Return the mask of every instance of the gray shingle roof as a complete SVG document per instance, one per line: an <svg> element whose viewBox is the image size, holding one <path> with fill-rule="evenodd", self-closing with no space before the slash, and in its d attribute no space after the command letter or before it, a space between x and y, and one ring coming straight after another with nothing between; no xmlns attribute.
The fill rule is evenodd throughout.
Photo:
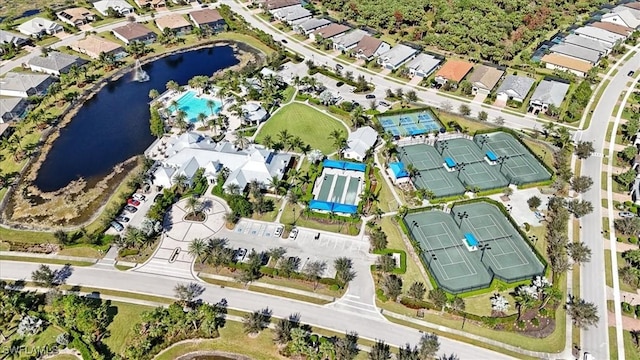
<svg viewBox="0 0 640 360"><path fill-rule="evenodd" d="M600 58L600 54L598 51L592 50L579 46L571 44L558 44L551 47L550 50L553 53L557 53L583 60L587 61L593 64L597 63Z"/></svg>
<svg viewBox="0 0 640 360"><path fill-rule="evenodd" d="M398 66L402 64L406 60L418 52L417 50L406 45L398 44L392 48L388 51L380 55L380 60L384 62L384 63L388 63L394 66Z"/></svg>
<svg viewBox="0 0 640 360"><path fill-rule="evenodd" d="M311 19L307 19L301 20L295 24L295 28L296 27L303 30L304 31L309 31L331 24L332 22L326 19L318 18L309 18Z"/></svg>
<svg viewBox="0 0 640 360"><path fill-rule="evenodd" d="M355 29L355 30L335 38L334 43L345 47L349 47L354 45L358 43L364 36L368 35L368 33L364 31L359 29Z"/></svg>
<svg viewBox="0 0 640 360"><path fill-rule="evenodd" d="M536 80L528 77L519 76L515 75L508 75L500 86L497 91L498 94L505 93L511 97L516 97L522 99L524 99L530 90Z"/></svg>
<svg viewBox="0 0 640 360"><path fill-rule="evenodd" d="M78 57L58 52L51 52L45 57L40 56L29 59L28 64L34 66L47 69L56 71L60 71L65 69L69 67L75 63L79 65L83 64L86 61L84 61Z"/></svg>
<svg viewBox="0 0 640 360"><path fill-rule="evenodd" d="M569 84L560 82L547 80L544 80L539 83L531 98L531 102L538 102L544 104L552 104L559 108L569 88Z"/></svg>
<svg viewBox="0 0 640 360"><path fill-rule="evenodd" d="M602 54L608 52L612 47L611 45L603 42L585 37L580 36L573 34L571 34L564 39L564 43L568 44L572 44L578 46L597 51Z"/></svg>
<svg viewBox="0 0 640 360"><path fill-rule="evenodd" d="M425 73L429 73L433 71L442 61L430 55L423 53L421 53L408 63L407 67L416 71L420 71Z"/></svg>

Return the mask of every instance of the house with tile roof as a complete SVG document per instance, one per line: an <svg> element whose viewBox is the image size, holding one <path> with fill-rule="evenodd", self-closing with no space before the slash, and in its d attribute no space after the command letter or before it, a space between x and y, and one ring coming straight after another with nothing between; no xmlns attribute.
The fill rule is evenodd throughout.
<svg viewBox="0 0 640 360"><path fill-rule="evenodd" d="M442 61L434 56L424 53L420 53L412 60L406 65L409 70L409 74L412 76L427 77L436 70Z"/></svg>
<svg viewBox="0 0 640 360"><path fill-rule="evenodd" d="M172 30L175 34L182 35L189 33L193 27L191 23L181 14L174 13L165 16L159 17L155 19L156 26L162 31L167 28Z"/></svg>
<svg viewBox="0 0 640 360"><path fill-rule="evenodd" d="M351 51L354 56L359 59L367 61L370 61L391 49L389 44L381 40L368 35L364 35L356 45Z"/></svg>
<svg viewBox="0 0 640 360"><path fill-rule="evenodd" d="M369 150L373 147L377 140L378 134L374 129L369 126L359 127L356 131L351 132L347 140L347 147L343 153L344 158L360 161L363 161Z"/></svg>
<svg viewBox="0 0 640 360"><path fill-rule="evenodd" d="M203 9L190 12L188 16L195 26L199 28L206 26L215 32L225 31L226 25L224 20L217 9Z"/></svg>
<svg viewBox="0 0 640 360"><path fill-rule="evenodd" d="M13 97L9 97L5 98L0 98L0 123L7 123L13 121L19 121L24 115L28 108L29 104L27 100L23 98Z"/></svg>
<svg viewBox="0 0 640 360"><path fill-rule="evenodd" d="M560 54L554 53L544 55L541 59L541 62L544 63L546 68L554 70L565 71L572 73L580 77L585 77L588 72L593 66L592 64L586 61L580 60Z"/></svg>
<svg viewBox="0 0 640 360"><path fill-rule="evenodd" d="M354 48L359 42L364 37L369 35L368 33L362 30L358 29L354 29L353 31L345 33L334 38L333 43L334 50L345 52L350 50Z"/></svg>
<svg viewBox="0 0 640 360"><path fill-rule="evenodd" d="M333 23L327 26L317 29L308 35L310 39L315 40L317 36L323 39L332 39L347 32L351 30L351 28L347 26L340 24Z"/></svg>
<svg viewBox="0 0 640 360"><path fill-rule="evenodd" d="M46 73L51 75L60 76L61 74L69 72L72 66L81 66L87 62L81 58L63 53L54 51L47 53L47 56L41 56L30 58L27 62L28 67L33 71Z"/></svg>
<svg viewBox="0 0 640 360"><path fill-rule="evenodd" d="M48 75L31 73L24 73L8 72L5 77L0 79L0 96L5 96L27 98L30 96L45 95L49 87L54 81L55 79Z"/></svg>
<svg viewBox="0 0 640 360"><path fill-rule="evenodd" d="M53 21L43 18L39 17L35 17L19 25L17 29L21 33L28 36L34 37L38 37L46 35L52 35L64 31L63 26Z"/></svg>
<svg viewBox="0 0 640 360"><path fill-rule="evenodd" d="M117 38L122 41L127 45L134 41L139 41L148 44L152 43L156 40L157 36L155 32L141 24L136 22L132 22L120 27L118 27L112 30L113 35Z"/></svg>
<svg viewBox="0 0 640 360"><path fill-rule="evenodd" d="M468 73L473 69L473 65L471 63L461 60L449 60L440 68L436 74L435 80L438 84L442 85L446 83L451 81L457 83L463 80Z"/></svg>
<svg viewBox="0 0 640 360"><path fill-rule="evenodd" d="M569 89L570 84L553 80L544 79L539 83L530 99L529 105L532 112L546 112L550 105L554 105L557 109L560 107Z"/></svg>
<svg viewBox="0 0 640 360"><path fill-rule="evenodd" d="M76 41L68 46L73 50L85 54L94 59L98 59L101 53L114 56L114 58L119 59L125 57L127 54L121 45L103 38L96 35L88 35L83 39Z"/></svg>
<svg viewBox="0 0 640 360"><path fill-rule="evenodd" d="M62 21L72 26L76 27L95 21L96 17L94 13L87 9L82 7L75 7L73 8L65 9L56 13L57 18Z"/></svg>
<svg viewBox="0 0 640 360"><path fill-rule="evenodd" d="M469 82L471 82L472 86L472 91L475 95L475 93L489 94L489 93L497 84L504 74L504 71L498 69L494 67L483 65L477 65L473 70L469 78Z"/></svg>
<svg viewBox="0 0 640 360"><path fill-rule="evenodd" d="M159 9L161 10L166 9L166 1L164 0L134 0L134 3L140 8Z"/></svg>
<svg viewBox="0 0 640 360"><path fill-rule="evenodd" d="M593 65L597 64L600 59L601 55L598 51L589 49L579 46L567 43L560 43L552 46L549 50L551 53L555 53L559 54L576 59L580 60L585 61ZM588 40L592 40L593 39L584 38Z"/></svg>
<svg viewBox="0 0 640 360"><path fill-rule="evenodd" d="M522 103L529 93L535 82L534 78L516 75L508 75L496 91L496 95L497 99L505 102L509 100Z"/></svg>
<svg viewBox="0 0 640 360"><path fill-rule="evenodd" d="M382 66L387 69L392 70L396 70L406 62L415 58L418 53L418 50L408 46L402 44L398 44L389 50L383 53L378 57L377 62Z"/></svg>
<svg viewBox="0 0 640 360"><path fill-rule="evenodd" d="M127 1L123 0L101 0L93 3L94 8L103 16L108 16L108 9L111 8L121 16L126 16L135 14L134 7L130 5Z"/></svg>
<svg viewBox="0 0 640 360"><path fill-rule="evenodd" d="M625 26L620 25L608 22L595 22L590 24L590 26L602 29L616 34L624 36L626 38L632 34L634 30Z"/></svg>
<svg viewBox="0 0 640 360"><path fill-rule="evenodd" d="M632 7L622 6L624 5L618 5L609 13L605 14L601 16L601 22L608 22L628 27L633 29L637 29L640 25L640 10L633 9Z"/></svg>
<svg viewBox="0 0 640 360"><path fill-rule="evenodd" d="M307 36L317 30L328 26L334 23L329 20L321 18L309 18L307 19L300 20L293 23L293 29L298 33Z"/></svg>

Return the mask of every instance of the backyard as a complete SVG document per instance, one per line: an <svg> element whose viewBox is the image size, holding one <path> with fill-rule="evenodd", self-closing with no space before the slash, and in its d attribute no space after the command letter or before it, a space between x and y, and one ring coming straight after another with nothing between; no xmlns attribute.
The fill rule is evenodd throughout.
<svg viewBox="0 0 640 360"><path fill-rule="evenodd" d="M335 130L340 131L346 138L346 127L338 121L305 104L293 103L283 107L272 116L259 131L256 137L256 142L261 143L267 135L277 141L278 135L282 130L287 130L291 135L300 137L302 141L309 145L314 149L318 149L325 154L329 154L336 151L333 141L328 135Z"/></svg>

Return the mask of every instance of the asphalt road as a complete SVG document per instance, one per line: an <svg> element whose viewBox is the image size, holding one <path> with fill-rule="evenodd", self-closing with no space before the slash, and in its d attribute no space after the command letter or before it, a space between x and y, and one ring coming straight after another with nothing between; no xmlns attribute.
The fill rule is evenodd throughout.
<svg viewBox="0 0 640 360"><path fill-rule="evenodd" d="M383 339L388 343L399 347L406 343L417 344L421 336L419 331L389 322L377 316L366 316L349 312L330 306L323 306L262 294L204 284L205 290L200 299L209 302L217 302L221 299L226 299L230 308L252 311L268 307L275 317L285 317L293 313L300 313L302 323L343 331L356 331L362 338ZM172 278L129 272L90 267L75 267L67 280L67 284L140 293L157 296L174 297L173 289L180 281ZM508 356L468 344L440 337L440 353L456 353L460 359L487 359L494 360L513 359ZM4 279L15 280L28 280L32 271L36 270L39 264L8 261L1 261L0 266L0 273ZM62 266L51 265L51 269L58 269Z"/></svg>
<svg viewBox="0 0 640 360"><path fill-rule="evenodd" d="M609 346L607 316L605 268L603 238L601 234L602 226L602 218L609 215L601 210L601 193L600 180L603 169L602 160L601 156L592 156L583 162L582 174L594 178L594 186L583 195L583 199L590 201L594 206L594 212L584 217L581 222L582 226L581 238L592 250L591 262L581 265L581 297L587 301L596 304L599 309L600 319L597 326L584 331L581 338L583 351L589 352L597 359L609 359ZM634 57L621 66L604 91L599 103L595 107L590 126L581 136L582 141L593 141L596 153L603 153L606 132L614 107L626 85L633 80L626 74L632 70L637 71L640 64L640 53L637 53Z"/></svg>

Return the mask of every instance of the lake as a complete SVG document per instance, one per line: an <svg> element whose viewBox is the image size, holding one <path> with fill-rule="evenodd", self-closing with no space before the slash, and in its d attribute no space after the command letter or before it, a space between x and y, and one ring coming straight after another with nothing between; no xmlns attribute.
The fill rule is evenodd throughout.
<svg viewBox="0 0 640 360"><path fill-rule="evenodd" d="M142 66L151 79L146 82L133 82L133 73L129 73L105 86L91 99L85 102L68 125L60 130L60 135L54 142L37 174L34 184L44 192L54 191L81 177L89 180L102 177L110 173L115 165L142 153L154 140L149 129L149 99L148 94L151 89L157 89L161 94L165 89L165 84L171 79L185 86L187 81L197 75L211 75L217 71L237 64L238 60L230 46L217 46L168 56Z"/></svg>

